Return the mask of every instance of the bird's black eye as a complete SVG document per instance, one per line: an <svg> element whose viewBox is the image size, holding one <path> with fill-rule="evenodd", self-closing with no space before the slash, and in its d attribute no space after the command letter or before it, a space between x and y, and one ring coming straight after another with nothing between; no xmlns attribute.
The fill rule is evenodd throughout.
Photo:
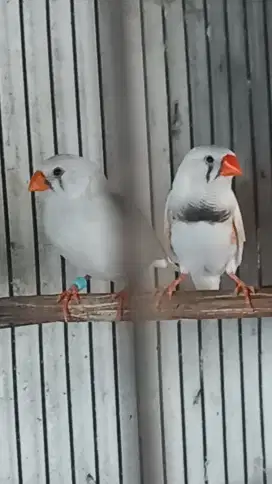
<svg viewBox="0 0 272 484"><path fill-rule="evenodd" d="M64 170L62 168L58 167L56 167L53 171L54 178L55 177L61 177L64 172Z"/></svg>
<svg viewBox="0 0 272 484"><path fill-rule="evenodd" d="M205 160L208 165L212 165L214 163L214 159L213 157L209 155L209 156L206 157Z"/></svg>

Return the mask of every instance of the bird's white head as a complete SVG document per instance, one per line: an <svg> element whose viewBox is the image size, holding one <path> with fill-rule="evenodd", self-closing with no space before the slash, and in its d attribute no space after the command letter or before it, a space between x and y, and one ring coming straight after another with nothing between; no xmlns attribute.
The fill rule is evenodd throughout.
<svg viewBox="0 0 272 484"><path fill-rule="evenodd" d="M46 194L52 194L73 199L77 198L84 194L84 193L93 180L96 184L99 180L103 181L104 177L98 164L85 159L85 158L73 155L56 155L44 161L41 168L34 173L30 180L28 188L30 192L46 192Z"/></svg>
<svg viewBox="0 0 272 484"><path fill-rule="evenodd" d="M238 160L234 152L226 148L219 147L212 145L214 146L198 146L189 151L183 160L177 172L173 186L174 188L174 184L179 185L182 179L185 183L194 184L195 187L199 188L200 186L208 190L215 184L223 184L231 186L232 177L242 175L242 171Z"/></svg>

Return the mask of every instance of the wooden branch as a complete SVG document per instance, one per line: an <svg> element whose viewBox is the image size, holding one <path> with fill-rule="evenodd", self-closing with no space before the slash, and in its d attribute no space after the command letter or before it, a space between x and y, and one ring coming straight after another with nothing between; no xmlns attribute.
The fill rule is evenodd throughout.
<svg viewBox="0 0 272 484"><path fill-rule="evenodd" d="M150 294L140 295L134 298L132 307L144 308L144 313L145 320L209 319L243 318L272 316L272 286L258 291L252 298L253 310L245 303L243 296L236 297L228 292L202 291L181 291L174 294L171 301L164 297L160 311L156 309L154 302L154 295ZM50 322L63 321L62 308L57 302L57 296L24 296L0 299L0 327L46 323ZM113 299L111 294L92 294L90 295L81 295L81 304L72 303L70 307L71 311L71 322L84 321L112 321L116 318L117 303ZM133 311L126 311L124 319L128 321L133 319Z"/></svg>

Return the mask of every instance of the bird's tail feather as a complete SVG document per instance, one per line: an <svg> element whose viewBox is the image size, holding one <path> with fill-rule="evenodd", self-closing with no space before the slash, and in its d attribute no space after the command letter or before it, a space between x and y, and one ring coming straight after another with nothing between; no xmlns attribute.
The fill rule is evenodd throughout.
<svg viewBox="0 0 272 484"><path fill-rule="evenodd" d="M196 290L218 290L220 285L220 276L202 276L196 275L198 276L192 276L192 279L195 286Z"/></svg>
<svg viewBox="0 0 272 484"><path fill-rule="evenodd" d="M151 264L151 267L156 268L167 268L168 266L168 261L165 259L158 259L154 260Z"/></svg>

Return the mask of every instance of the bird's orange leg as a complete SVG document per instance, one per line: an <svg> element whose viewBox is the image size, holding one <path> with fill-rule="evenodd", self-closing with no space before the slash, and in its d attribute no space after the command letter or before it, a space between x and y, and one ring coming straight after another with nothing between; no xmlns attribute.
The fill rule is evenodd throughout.
<svg viewBox="0 0 272 484"><path fill-rule="evenodd" d="M254 309L252 304L251 297L252 294L255 294L255 290L253 286L249 286L247 285L233 273L228 274L228 275L236 284L235 294L238 295L242 292L243 292L245 299L246 303L253 309Z"/></svg>
<svg viewBox="0 0 272 484"><path fill-rule="evenodd" d="M116 317L116 319L122 321L124 314L124 310L128 303L129 299L129 294L127 290L125 288L117 293L113 294L114 299L118 301L118 307Z"/></svg>
<svg viewBox="0 0 272 484"><path fill-rule="evenodd" d="M173 294L176 290L176 288L179 284L181 282L186 278L187 274L180 274L178 278L172 281L162 292L158 290L155 296L157 300L156 303L156 308L159 309L160 307L163 296L166 294L168 295L169 300L171 300Z"/></svg>
<svg viewBox="0 0 272 484"><path fill-rule="evenodd" d="M58 303L62 302L63 313L65 322L66 322L70 319L69 302L73 299L75 299L78 304L80 303L80 298L79 291L87 287L87 281L91 278L89 277L91 276L87 275L83 277L79 277L75 279L69 289L66 290L62 292L57 301Z"/></svg>

